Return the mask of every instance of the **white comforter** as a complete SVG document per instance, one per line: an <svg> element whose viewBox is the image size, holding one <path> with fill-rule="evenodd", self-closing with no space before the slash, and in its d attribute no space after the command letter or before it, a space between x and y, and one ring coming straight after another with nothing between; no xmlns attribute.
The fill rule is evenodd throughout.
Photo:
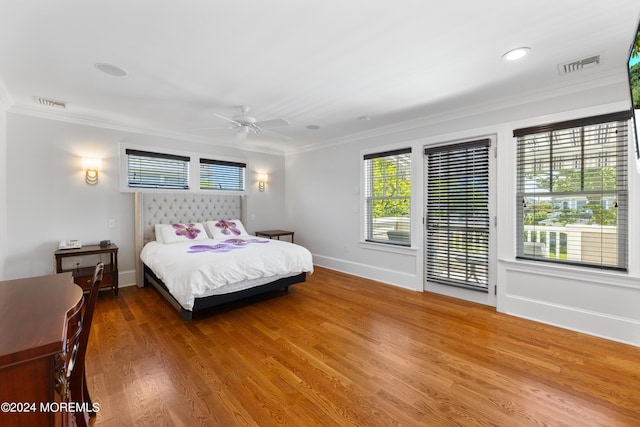
<svg viewBox="0 0 640 427"><path fill-rule="evenodd" d="M313 272L312 254L304 247L284 241L257 238L253 236L241 236L229 239L213 239L165 244L154 241L147 243L141 253L141 259L164 283L179 303L187 310L193 309L194 298L216 294L216 289L247 281L257 284L269 283L271 278L287 277L304 272Z"/></svg>

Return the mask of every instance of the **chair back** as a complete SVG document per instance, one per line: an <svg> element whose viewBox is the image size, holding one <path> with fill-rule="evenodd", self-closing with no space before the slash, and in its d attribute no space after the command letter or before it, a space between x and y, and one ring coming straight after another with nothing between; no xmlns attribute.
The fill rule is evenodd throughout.
<svg viewBox="0 0 640 427"><path fill-rule="evenodd" d="M94 309L96 304L100 286L103 277L104 267L104 263L100 262L96 266L88 299L85 301L84 308L84 312L82 318L82 323L75 363L84 369L84 363L92 321Z"/></svg>
<svg viewBox="0 0 640 427"><path fill-rule="evenodd" d="M94 274L88 298L85 301L78 342L75 351L75 355L72 355L72 359L69 379L70 393L72 401L79 402L85 401L84 395L86 386L85 381L85 359L92 321L94 311L104 271L104 263L100 262L95 267ZM81 426L87 425L87 422L84 413L76 413L76 425Z"/></svg>
<svg viewBox="0 0 640 427"><path fill-rule="evenodd" d="M74 366L79 345L79 343L82 327L82 316L85 299L83 295L82 304L74 313L70 315L67 325L67 336L64 351L65 364L66 368L65 376L69 378ZM66 397L68 390L61 390L61 394Z"/></svg>
<svg viewBox="0 0 640 427"><path fill-rule="evenodd" d="M100 262L95 266L94 274L90 291L89 298L85 306L83 317L81 338L80 341L80 345L86 348L94 311L104 271L104 263Z"/></svg>

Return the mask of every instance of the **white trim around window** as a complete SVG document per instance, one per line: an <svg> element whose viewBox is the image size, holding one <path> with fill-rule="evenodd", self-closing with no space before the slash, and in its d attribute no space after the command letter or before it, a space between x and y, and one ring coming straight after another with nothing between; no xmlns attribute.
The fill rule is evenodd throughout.
<svg viewBox="0 0 640 427"><path fill-rule="evenodd" d="M364 249L376 250L386 252L415 255L416 250L411 244L415 240L412 231L414 224L413 218L414 214L413 209L410 209L406 222L407 233L409 237L407 242L382 241L379 239L371 239L367 231L371 225L367 223L370 216L367 206L368 201L372 199L371 189L367 187L371 177L366 175L371 170L366 166L371 159L379 157L384 154L394 155L401 152L408 153L409 159L409 167L403 171L404 179L411 181L411 187L409 201L410 205L416 203L415 184L414 186L416 162L415 148L412 143L405 143L362 150L359 157L360 167L360 205L361 209L359 217L359 233L360 239L359 246Z"/></svg>
<svg viewBox="0 0 640 427"><path fill-rule="evenodd" d="M630 114L627 110L616 113L595 116L513 130L518 143L517 162L517 258L604 269L626 271L628 266L628 222L629 204L628 181L628 121Z"/></svg>

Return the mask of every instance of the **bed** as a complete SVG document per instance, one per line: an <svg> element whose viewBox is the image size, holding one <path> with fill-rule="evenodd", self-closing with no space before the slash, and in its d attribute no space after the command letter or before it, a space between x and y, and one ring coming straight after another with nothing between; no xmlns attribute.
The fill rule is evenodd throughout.
<svg viewBox="0 0 640 427"><path fill-rule="evenodd" d="M304 247L289 242L259 238L246 232L243 226L246 222L246 196L234 195L217 195L186 193L135 193L135 246L138 263L136 270L138 286L154 286L180 314L185 321L191 319L194 313L222 304L279 289L288 292L291 285L306 281L306 275L313 272L312 256Z"/></svg>

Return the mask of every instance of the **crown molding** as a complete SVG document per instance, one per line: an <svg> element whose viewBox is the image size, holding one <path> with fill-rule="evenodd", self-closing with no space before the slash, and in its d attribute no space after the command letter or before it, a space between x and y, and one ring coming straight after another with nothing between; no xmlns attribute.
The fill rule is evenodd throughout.
<svg viewBox="0 0 640 427"><path fill-rule="evenodd" d="M57 111L44 111L38 108L22 105L11 105L6 111L17 114L69 123L96 127L124 132L141 134L160 137L206 145L207 147L216 146L227 148L233 148L245 151L283 156L284 151L246 145L240 146L234 144L178 132L161 129L147 128L120 122L112 121L65 112Z"/></svg>
<svg viewBox="0 0 640 427"><path fill-rule="evenodd" d="M470 105L433 114L428 113L423 117L400 122L370 130L289 149L277 149L247 145L240 146L236 144L163 129L148 128L135 125L76 114L65 111L47 111L27 105L16 105L0 79L0 107L8 112L41 118L126 132L162 137L204 145L238 149L244 151L283 156L318 150L361 141L372 138L382 137L436 125L443 122L460 119L474 115L484 114L517 107L527 104L575 94L599 87L620 83L628 77L617 68L608 72L590 74L579 80L570 81L562 76L558 83L547 87L500 98L494 98L482 103Z"/></svg>
<svg viewBox="0 0 640 427"><path fill-rule="evenodd" d="M485 114L502 110L514 108L534 102L538 102L564 96L568 96L596 88L623 82L627 77L618 70L613 70L608 72L593 74L578 81L562 81L554 85L547 86L543 88L519 93L515 95L492 99L484 103L469 105L435 114L429 114L422 118L409 120L370 130L300 147L285 151L285 155L295 154L323 149L373 138L387 136L420 128L429 127L443 122L461 119L474 115Z"/></svg>

